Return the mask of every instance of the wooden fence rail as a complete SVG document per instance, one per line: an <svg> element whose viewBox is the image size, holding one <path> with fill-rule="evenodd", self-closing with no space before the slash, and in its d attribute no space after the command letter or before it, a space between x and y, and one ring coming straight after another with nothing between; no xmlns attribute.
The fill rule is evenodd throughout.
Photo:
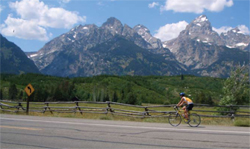
<svg viewBox="0 0 250 149"><path fill-rule="evenodd" d="M143 106L126 104L114 102L103 102L81 101L74 101L72 102L47 102L41 103L33 102L29 104L39 106L41 105L43 107L30 107L30 112L38 112L42 113L49 112L52 114L55 112L62 113L81 113L79 114L87 113L106 114L110 113L112 114L126 116L130 116L138 118L155 117L167 117L169 113L176 112L174 111L159 111L154 109L161 108L168 108L176 105L165 105ZM211 117L230 118L234 119L235 117L239 117L250 118L250 111L250 106L244 105L238 105L218 106L214 106L203 104L195 104L195 107L208 107L213 108L222 107L230 109L228 111L206 110L192 110L198 112L201 117ZM27 102L18 102L6 100L0 100L0 107L1 111L13 112L17 113L18 112L25 112L27 108L23 106ZM98 107L84 106L80 106L80 104L85 104L104 105L102 106L108 105L105 107ZM249 109L248 111L238 111L240 110L234 111L235 107L241 108L245 108ZM123 109L120 107L124 107L137 108L139 111L133 110L129 110L125 108ZM202 114L203 112L208 113L214 113L211 115L206 115ZM72 103L72 106L56 106L59 105L68 105ZM227 115L221 115L220 113L223 113Z"/></svg>

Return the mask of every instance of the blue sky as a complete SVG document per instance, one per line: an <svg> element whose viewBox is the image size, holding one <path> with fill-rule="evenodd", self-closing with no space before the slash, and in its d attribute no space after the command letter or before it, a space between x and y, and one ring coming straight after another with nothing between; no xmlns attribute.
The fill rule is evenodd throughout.
<svg viewBox="0 0 250 149"><path fill-rule="evenodd" d="M250 8L250 4L249 0L0 0L0 12L1 16L0 21L0 31L3 36L20 47L24 52L33 51L37 51L43 47L47 42L60 35L67 32L72 28L80 24L95 24L100 27L109 17L115 17L123 23L133 27L138 24L141 24L145 26L150 30L152 35L164 41L176 38L181 30L185 29L186 25L200 15L206 15L213 27L213 29L219 33L227 31L238 26L242 32L248 35L250 34Z"/></svg>

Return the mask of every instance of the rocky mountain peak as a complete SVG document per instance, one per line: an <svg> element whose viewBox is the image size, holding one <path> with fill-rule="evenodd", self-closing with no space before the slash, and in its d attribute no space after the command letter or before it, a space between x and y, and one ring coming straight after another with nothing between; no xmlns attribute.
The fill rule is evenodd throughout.
<svg viewBox="0 0 250 149"><path fill-rule="evenodd" d="M135 33L132 29L131 27L126 24L125 24L123 28L122 35L123 36L127 37L128 38L132 38Z"/></svg>
<svg viewBox="0 0 250 149"><path fill-rule="evenodd" d="M88 24L86 25L82 26L84 25L79 25L71 29L69 33L72 32L85 32L91 29L98 28L95 24Z"/></svg>
<svg viewBox="0 0 250 149"><path fill-rule="evenodd" d="M234 28L228 31L228 33L237 34L243 34L243 32L237 27Z"/></svg>
<svg viewBox="0 0 250 149"><path fill-rule="evenodd" d="M237 27L235 27L236 28L232 29L233 32L237 32L241 30Z"/></svg>
<svg viewBox="0 0 250 149"><path fill-rule="evenodd" d="M220 37L225 41L225 45L229 48L235 48L244 49L249 45L250 41L250 36L248 35L244 35L244 33L237 27L235 28L234 28L230 30L225 33L221 33Z"/></svg>
<svg viewBox="0 0 250 149"><path fill-rule="evenodd" d="M113 35L116 34L121 34L123 29L123 25L122 24L119 20L114 17L110 17L110 19L109 17L105 23L102 23L104 24L100 27L102 28L110 30Z"/></svg>
<svg viewBox="0 0 250 149"><path fill-rule="evenodd" d="M209 21L206 15L202 15L198 17L192 22L199 23Z"/></svg>
<svg viewBox="0 0 250 149"><path fill-rule="evenodd" d="M150 43L151 47L149 48L153 49L157 49L162 48L162 44L160 40L154 37L150 34L150 30L146 27L143 25L139 24L135 26L134 25L133 30L138 34L146 41L149 43Z"/></svg>
<svg viewBox="0 0 250 149"><path fill-rule="evenodd" d="M201 15L195 19L188 25L187 25L186 29L181 32L178 38L184 39L185 38L193 39L199 42L208 43L206 44L211 44L224 45L224 43L221 39L218 33L212 30L212 28L211 24L208 19L205 15Z"/></svg>
<svg viewBox="0 0 250 149"><path fill-rule="evenodd" d="M75 31L79 30L82 26L83 25L79 25L71 29L71 31Z"/></svg>
<svg viewBox="0 0 250 149"><path fill-rule="evenodd" d="M207 33L212 32L212 28L211 24L208 19L205 15L202 15L198 17L191 22L186 28L186 30L189 30L189 32L197 32L195 31L199 30L203 32L206 31Z"/></svg>
<svg viewBox="0 0 250 149"><path fill-rule="evenodd" d="M144 35L142 34L149 33L150 35L150 32L148 28L143 25L139 24L135 26L134 26L133 30L134 30L140 35Z"/></svg>
<svg viewBox="0 0 250 149"><path fill-rule="evenodd" d="M111 17L107 19L107 21L102 24L104 25L109 24L113 25L118 24L122 25L123 24L119 21L121 20L118 20L118 19L114 17Z"/></svg>

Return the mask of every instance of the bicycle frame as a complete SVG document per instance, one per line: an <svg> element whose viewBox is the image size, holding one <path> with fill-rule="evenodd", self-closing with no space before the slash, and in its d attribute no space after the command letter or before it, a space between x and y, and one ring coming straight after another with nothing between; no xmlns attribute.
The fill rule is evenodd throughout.
<svg viewBox="0 0 250 149"><path fill-rule="evenodd" d="M185 120L186 120L185 115L185 110L180 109L182 110L180 110L179 107L174 107L175 111ZM190 115L190 111L188 111L188 117ZM183 115L184 113L184 117Z"/></svg>

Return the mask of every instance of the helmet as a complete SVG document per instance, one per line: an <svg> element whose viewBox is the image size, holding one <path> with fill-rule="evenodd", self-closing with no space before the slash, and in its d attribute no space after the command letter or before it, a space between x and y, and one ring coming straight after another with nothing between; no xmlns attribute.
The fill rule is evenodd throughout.
<svg viewBox="0 0 250 149"><path fill-rule="evenodd" d="M185 93L182 92L181 94L180 92L180 96L185 96Z"/></svg>

